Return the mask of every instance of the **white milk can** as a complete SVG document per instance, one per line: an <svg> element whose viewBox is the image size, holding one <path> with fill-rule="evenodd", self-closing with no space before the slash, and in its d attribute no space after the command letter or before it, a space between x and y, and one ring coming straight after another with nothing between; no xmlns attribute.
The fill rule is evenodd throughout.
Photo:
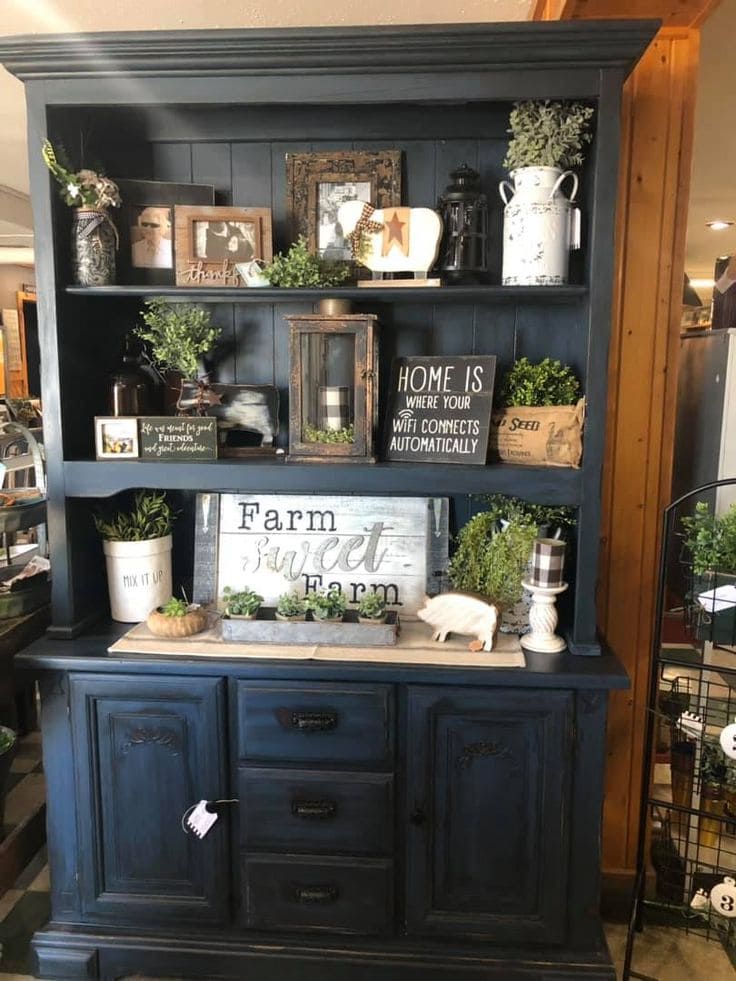
<svg viewBox="0 0 736 981"><path fill-rule="evenodd" d="M580 247L580 210L573 206L578 188L578 177L570 171L563 172L554 167L523 167L512 172L513 187L507 180L500 183L499 191L505 205L504 222L502 281L503 285L562 285L567 283L569 251ZM572 181L572 190L568 200L561 191L561 186L569 177Z"/></svg>

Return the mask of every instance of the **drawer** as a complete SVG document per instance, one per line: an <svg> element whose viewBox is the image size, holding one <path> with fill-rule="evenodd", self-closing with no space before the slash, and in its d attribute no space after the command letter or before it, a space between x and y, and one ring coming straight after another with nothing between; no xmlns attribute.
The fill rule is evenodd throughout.
<svg viewBox="0 0 736 981"><path fill-rule="evenodd" d="M388 860L323 858L248 854L243 860L246 926L253 929L276 930L318 931L374 935L391 933L393 914L393 884L392 863Z"/></svg>
<svg viewBox="0 0 736 981"><path fill-rule="evenodd" d="M322 764L341 763L384 768L391 768L393 755L393 693L390 685L372 685L296 684L292 682L237 682L238 754L240 759L256 762L318 763Z"/></svg>
<svg viewBox="0 0 736 981"><path fill-rule="evenodd" d="M389 774L318 772L256 768L242 768L239 772L241 843L248 850L323 852L374 855L392 854L393 846L393 777Z"/></svg>

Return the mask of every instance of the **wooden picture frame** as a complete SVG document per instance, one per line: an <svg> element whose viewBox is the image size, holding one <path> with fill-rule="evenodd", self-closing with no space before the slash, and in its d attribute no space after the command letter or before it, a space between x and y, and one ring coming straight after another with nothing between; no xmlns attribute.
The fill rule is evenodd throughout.
<svg viewBox="0 0 736 981"><path fill-rule="evenodd" d="M270 209L250 207L212 207L176 206L174 215L176 240L175 252L176 286L242 286L246 283L235 266L259 260L269 264L272 259L272 217Z"/></svg>
<svg viewBox="0 0 736 981"><path fill-rule="evenodd" d="M401 170L402 152L398 150L356 151L327 151L319 153L295 153L286 155L287 180L287 217L290 223L292 240L304 235L310 252L338 261L352 261L350 246L339 233L336 214L338 205L349 199L364 199L377 208L395 207L401 205Z"/></svg>
<svg viewBox="0 0 736 981"><path fill-rule="evenodd" d="M122 200L121 208L113 217L120 239L116 265L116 279L120 285L175 285L175 237L174 206L182 205L214 206L215 193L213 185L203 185L143 180L116 179ZM152 248L160 241L171 243L169 248L149 255L147 250L141 250L140 244L147 237ZM168 229L144 231L140 218L168 223ZM165 265L154 264L164 261Z"/></svg>
<svg viewBox="0 0 736 981"><path fill-rule="evenodd" d="M95 417L95 436L96 458L100 460L113 460L138 459L139 451L138 416L126 417Z"/></svg>

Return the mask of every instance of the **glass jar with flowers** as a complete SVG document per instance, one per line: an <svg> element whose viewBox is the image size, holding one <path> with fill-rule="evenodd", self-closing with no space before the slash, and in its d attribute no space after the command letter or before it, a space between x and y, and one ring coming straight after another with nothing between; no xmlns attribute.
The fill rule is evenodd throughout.
<svg viewBox="0 0 736 981"><path fill-rule="evenodd" d="M61 162L50 141L46 140L42 147L42 158L60 186L60 192L64 201L73 208L71 236L71 261L73 277L75 285L90 286L112 285L115 281L115 254L118 243L118 232L107 210L111 207L118 207L121 203L118 187L113 181L91 170L84 169L74 172L65 162Z"/></svg>

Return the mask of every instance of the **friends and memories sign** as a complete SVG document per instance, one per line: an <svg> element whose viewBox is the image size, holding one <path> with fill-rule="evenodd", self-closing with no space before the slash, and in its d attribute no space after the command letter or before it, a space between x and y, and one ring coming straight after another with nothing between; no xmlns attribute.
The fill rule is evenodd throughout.
<svg viewBox="0 0 736 981"><path fill-rule="evenodd" d="M430 357L402 357L393 360L384 438L384 460L401 461L484 464L487 458L496 361L495 355L482 356Z"/></svg>

